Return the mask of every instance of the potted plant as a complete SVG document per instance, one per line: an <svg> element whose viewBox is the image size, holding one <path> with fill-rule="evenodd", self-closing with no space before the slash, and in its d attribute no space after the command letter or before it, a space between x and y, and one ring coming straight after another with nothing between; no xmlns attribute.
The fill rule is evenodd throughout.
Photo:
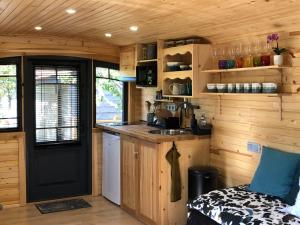
<svg viewBox="0 0 300 225"><path fill-rule="evenodd" d="M272 47L274 54L275 52L274 59L274 65L279 65L280 67L283 63L283 57L282 53L288 52L289 51L285 48L280 48L279 45L278 41L279 39L279 34L275 33L274 33L267 36L267 43L277 42L275 47Z"/></svg>

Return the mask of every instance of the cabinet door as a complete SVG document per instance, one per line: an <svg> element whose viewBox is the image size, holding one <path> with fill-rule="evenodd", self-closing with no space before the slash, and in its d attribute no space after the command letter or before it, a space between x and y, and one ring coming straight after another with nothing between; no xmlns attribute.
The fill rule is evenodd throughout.
<svg viewBox="0 0 300 225"><path fill-rule="evenodd" d="M158 166L158 145L154 143L144 141L140 141L139 148L139 193L140 191L139 200L139 217L147 224L156 224L158 219L158 193L159 189L158 180L159 175Z"/></svg>
<svg viewBox="0 0 300 225"><path fill-rule="evenodd" d="M128 46L120 49L120 72L125 76L135 76L135 61L136 63L135 54L135 46Z"/></svg>
<svg viewBox="0 0 300 225"><path fill-rule="evenodd" d="M134 52L130 51L131 52L121 52L120 55L120 64L122 67L126 67L127 66L132 68L132 67L134 64L134 56L135 56Z"/></svg>
<svg viewBox="0 0 300 225"><path fill-rule="evenodd" d="M137 208L138 185L137 157L138 155L138 144L136 139L126 136L121 136L121 158L122 156L121 165L121 207L126 210L132 214L136 214Z"/></svg>

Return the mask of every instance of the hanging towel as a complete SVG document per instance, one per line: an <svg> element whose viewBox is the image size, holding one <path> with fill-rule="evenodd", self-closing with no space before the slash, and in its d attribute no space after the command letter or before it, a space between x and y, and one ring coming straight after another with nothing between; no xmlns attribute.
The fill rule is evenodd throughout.
<svg viewBox="0 0 300 225"><path fill-rule="evenodd" d="M181 181L179 163L179 159L180 155L178 151L177 150L175 143L173 141L173 145L166 155L166 158L169 163L171 167L171 202L175 202L181 199Z"/></svg>

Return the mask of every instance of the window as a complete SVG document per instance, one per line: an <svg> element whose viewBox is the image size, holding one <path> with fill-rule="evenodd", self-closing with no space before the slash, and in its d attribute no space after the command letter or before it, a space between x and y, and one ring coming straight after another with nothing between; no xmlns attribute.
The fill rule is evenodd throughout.
<svg viewBox="0 0 300 225"><path fill-rule="evenodd" d="M124 104L127 98L126 96L127 90L127 84L121 81L120 76L119 70L118 70L117 66L98 63L95 67L95 111L96 123L124 122L126 119L126 104Z"/></svg>
<svg viewBox="0 0 300 225"><path fill-rule="evenodd" d="M20 113L21 107L20 93L19 88L20 84L19 62L20 60L16 58L8 58L4 59L0 59L0 131L19 130L21 126L21 117Z"/></svg>
<svg viewBox="0 0 300 225"><path fill-rule="evenodd" d="M77 67L47 66L35 66L35 95L36 113L35 111L36 119L36 143L52 143L71 142L75 142L79 140L79 73Z"/></svg>

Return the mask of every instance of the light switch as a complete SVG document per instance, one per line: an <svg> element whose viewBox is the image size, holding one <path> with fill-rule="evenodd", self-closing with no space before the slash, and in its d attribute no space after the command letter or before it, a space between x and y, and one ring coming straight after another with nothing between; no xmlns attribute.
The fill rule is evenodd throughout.
<svg viewBox="0 0 300 225"><path fill-rule="evenodd" d="M253 142L248 142L247 144L247 148L248 152L256 153L260 153L261 151L261 145L257 143Z"/></svg>

